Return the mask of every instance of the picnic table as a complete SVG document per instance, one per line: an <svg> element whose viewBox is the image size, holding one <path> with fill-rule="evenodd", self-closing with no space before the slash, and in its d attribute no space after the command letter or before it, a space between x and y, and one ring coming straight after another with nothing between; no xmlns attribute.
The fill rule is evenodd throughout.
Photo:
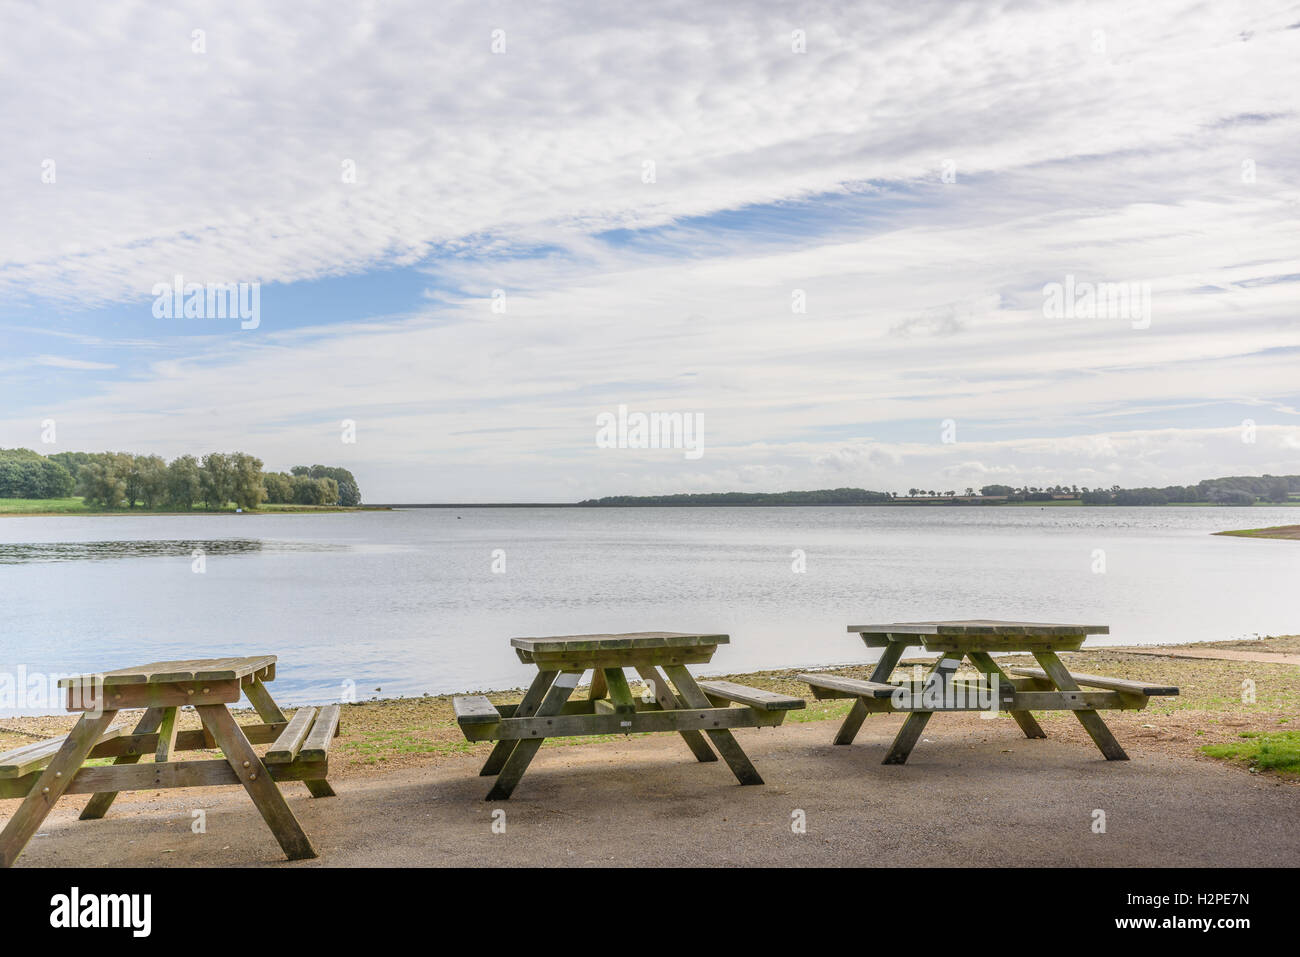
<svg viewBox="0 0 1300 957"><path fill-rule="evenodd" d="M883 649L869 681L816 673L797 676L809 684L817 698L851 698L855 702L833 741L838 745L850 745L868 714L902 712L908 715L884 760L883 764L904 764L932 715L939 711L997 710L1009 712L1027 738L1047 737L1030 711L1067 710L1074 714L1107 760L1128 760L1126 754L1100 716L1099 710L1145 709L1150 697L1179 695L1178 687L1070 672L1056 653L1079 650L1088 634L1109 634L1109 626L990 620L960 620L851 625L847 631L859 634L866 645ZM923 683L888 681L906 649L916 646L941 654ZM1042 668L1012 667L1003 670L992 656L993 651L1030 653ZM966 658L981 675L975 682L954 682L954 674Z"/></svg>
<svg viewBox="0 0 1300 957"><path fill-rule="evenodd" d="M643 732L677 732L700 762L717 761L709 741L744 786L764 782L729 729L744 727L774 727L782 722L788 710L805 708L805 700L724 681L697 682L685 666L709 662L718 645L729 643L728 635L655 632L511 639L520 661L537 666L538 674L518 705L496 705L483 695L456 697L453 702L458 724L469 741L497 741L480 774L498 778L486 798L490 801L508 799L545 738ZM633 668L649 686L645 698L634 698L623 668ZM594 673L586 700L569 701L585 672Z"/></svg>
<svg viewBox="0 0 1300 957"><path fill-rule="evenodd" d="M71 734L0 753L0 798L25 798L0 834L0 866L10 867L63 794L94 794L79 818L85 820L103 818L119 792L219 785L242 785L291 861L318 856L280 791L277 781L303 780L313 798L335 795L326 779L331 742L338 732L340 705L301 708L287 720L265 686L275 678L276 655L163 662L61 679L59 685L67 691L67 709L81 715ZM264 723L240 726L227 708L246 696ZM178 710L192 705L201 719L202 731L177 731ZM219 748L222 759L176 761L176 752ZM112 724L121 709L146 709L133 730ZM86 759L113 757L111 766L83 766ZM271 743L265 757L258 758L252 744ZM153 753L153 763L139 763L146 753Z"/></svg>

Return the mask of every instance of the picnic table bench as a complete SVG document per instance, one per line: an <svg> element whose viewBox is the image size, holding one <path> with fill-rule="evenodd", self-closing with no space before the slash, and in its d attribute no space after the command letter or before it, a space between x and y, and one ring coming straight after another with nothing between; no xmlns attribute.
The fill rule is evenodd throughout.
<svg viewBox="0 0 1300 957"><path fill-rule="evenodd" d="M1027 738L1047 737L1030 711L1067 710L1074 714L1107 760L1127 760L1127 756L1098 713L1102 710L1145 709L1150 697L1179 695L1178 687L1070 672L1056 652L1078 650L1089 634L1109 634L1108 626L989 620L962 620L848 626L848 632L859 634L866 645L883 649L869 681L819 673L800 674L818 699L849 698L855 702L833 741L837 745L850 745L868 714L902 712L908 714L882 764L904 764L932 715L938 711L1008 711ZM941 655L923 682L889 682L906 648L916 646ZM1042 667L999 667L991 652L1029 652ZM975 682L956 682L953 675L966 658L981 675Z"/></svg>
<svg viewBox="0 0 1300 957"><path fill-rule="evenodd" d="M317 854L276 784L294 779L304 782L313 798L335 795L327 781L329 749L339 727L340 706L303 707L287 720L265 687L275 676L276 656L264 656L171 661L61 679L59 685L67 691L67 709L81 716L70 734L0 753L0 798L25 798L0 833L0 867L10 867L63 794L93 794L79 819L102 819L120 791L242 784L289 859L315 858ZM264 723L240 726L227 708L245 695ZM179 708L194 706L202 723L202 730L180 731L176 727ZM176 761L176 752L219 748L222 759ZM121 709L146 709L133 730L112 724ZM112 757L112 765L82 766L87 759ZM251 745L270 743L266 756L259 758ZM153 754L153 763L140 763L145 754Z"/></svg>
<svg viewBox="0 0 1300 957"><path fill-rule="evenodd" d="M787 711L806 707L805 700L724 681L697 682L685 665L709 662L719 644L729 643L728 635L645 632L514 639L510 641L521 661L537 666L539 672L519 704L495 704L482 695L456 697L453 704L458 724L469 741L497 741L480 774L498 778L486 799L490 801L508 799L546 737L649 732L677 732L700 762L716 761L715 747L742 785L763 784L762 779L729 729L744 727L775 727L782 722ZM623 670L633 668L649 687L645 698L634 697ZM594 673L589 694L586 700L569 701L585 672Z"/></svg>

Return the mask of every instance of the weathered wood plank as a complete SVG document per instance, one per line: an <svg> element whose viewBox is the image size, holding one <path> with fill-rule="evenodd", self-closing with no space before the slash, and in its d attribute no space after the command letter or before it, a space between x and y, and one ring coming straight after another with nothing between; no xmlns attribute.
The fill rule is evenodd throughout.
<svg viewBox="0 0 1300 957"><path fill-rule="evenodd" d="M1154 696L1176 696L1180 693L1178 687L1133 680L1126 680L1088 674L1070 672L1071 676L1078 685L1100 688L1139 695ZM1006 670L1012 674L1033 678L1039 680L1051 680L1045 670L1026 667L1010 667Z"/></svg>
<svg viewBox="0 0 1300 957"><path fill-rule="evenodd" d="M288 720L273 699L265 684L261 681L254 681L243 684L243 692L265 723L284 723Z"/></svg>
<svg viewBox="0 0 1300 957"><path fill-rule="evenodd" d="M540 670L569 671L582 671L615 667L638 667L642 665L695 664L707 663L713 656L717 646L708 645L685 648L672 647L633 651L602 650L592 651L534 652L523 649L516 649L517 655L523 663L536 665Z"/></svg>
<svg viewBox="0 0 1300 957"><path fill-rule="evenodd" d="M336 703L324 706L320 709L310 731L302 745L299 758L305 762L321 761L327 758L333 738L337 736L342 705Z"/></svg>
<svg viewBox="0 0 1300 957"><path fill-rule="evenodd" d="M297 758L318 710L312 706L299 709L265 755L264 761L269 764L283 764L292 762Z"/></svg>
<svg viewBox="0 0 1300 957"><path fill-rule="evenodd" d="M158 662L99 673L91 673L63 678L58 683L60 687L88 686L93 684L116 685L238 680L275 664L278 658L272 654L261 656L199 659Z"/></svg>
<svg viewBox="0 0 1300 957"><path fill-rule="evenodd" d="M516 648L534 653L588 652L595 651L624 651L701 646L712 646L729 643L729 636L722 634L704 634L661 632L640 632L636 633L512 638L511 645Z"/></svg>
<svg viewBox="0 0 1300 957"><path fill-rule="evenodd" d="M616 713L634 713L637 709L626 676L622 668L605 668L603 672L606 682L608 698Z"/></svg>
<svg viewBox="0 0 1300 957"><path fill-rule="evenodd" d="M704 708L692 709L599 713L576 715L539 715L526 719L503 719L493 726L468 726L463 730L468 740L525 740L538 738L683 731L756 727L773 727L780 724L786 711L765 712L745 706L712 708L706 696Z"/></svg>
<svg viewBox="0 0 1300 957"><path fill-rule="evenodd" d="M168 762L161 765L149 763L86 767L77 772L66 793L73 794L100 792L110 788L114 791L130 791L232 785L242 784L241 778L226 759L200 759ZM327 762L299 762L269 766L267 772L274 781L303 781L324 776L328 770Z"/></svg>
<svg viewBox="0 0 1300 957"><path fill-rule="evenodd" d="M1069 636L1079 634L1109 634L1109 627L1104 625L1074 624L979 619L967 620L916 622L900 622L883 624L851 625L846 629L851 633L884 635L917 636L962 635L992 636L997 635L1012 635L1042 637Z"/></svg>
<svg viewBox="0 0 1300 957"><path fill-rule="evenodd" d="M80 686L67 688L68 699L66 706L68 711L93 712L105 707L115 710L140 708L194 706L237 702L242 694L239 680L227 680L183 684L140 683L114 685L103 688L101 695L89 696L82 694Z"/></svg>
<svg viewBox="0 0 1300 957"><path fill-rule="evenodd" d="M453 698L453 708L456 719L459 725L493 724L501 720L502 716L499 710L486 696L480 695L472 696L458 696Z"/></svg>
<svg viewBox="0 0 1300 957"><path fill-rule="evenodd" d="M155 762L162 763L168 760L176 744L178 708L174 707L162 708L162 719L158 731L155 752Z"/></svg>
<svg viewBox="0 0 1300 957"><path fill-rule="evenodd" d="M776 711L806 709L805 699L720 680L696 682L707 695L724 700L743 704L766 711Z"/></svg>
<svg viewBox="0 0 1300 957"><path fill-rule="evenodd" d="M807 683L815 689L839 692L841 696L869 698L888 698L897 690L895 685L884 683L816 673L804 673L796 676L797 680Z"/></svg>

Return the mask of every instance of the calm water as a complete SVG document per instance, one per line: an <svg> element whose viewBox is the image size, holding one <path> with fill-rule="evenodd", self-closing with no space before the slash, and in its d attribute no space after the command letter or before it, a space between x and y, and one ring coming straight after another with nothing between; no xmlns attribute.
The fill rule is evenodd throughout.
<svg viewBox="0 0 1300 957"><path fill-rule="evenodd" d="M472 509L312 515L8 518L0 521L0 674L92 671L162 659L268 653L281 656L274 692L287 704L339 698L344 681L354 681L358 697L512 687L526 683L531 674L507 645L511 636L649 630L722 631L733 637L704 672L845 663L869 658L845 624L936 618L1007 618L1109 623L1113 634L1094 643L1184 642L1300 631L1300 542L1211 537L1212 530L1295 523L1295 509L948 508L866 507L762 509ZM794 549L806 552L806 573L791 572ZM206 572L192 571L194 549L205 551ZM505 573L491 571L496 548L505 551ZM1093 573L1098 548L1104 551L1105 574Z"/></svg>

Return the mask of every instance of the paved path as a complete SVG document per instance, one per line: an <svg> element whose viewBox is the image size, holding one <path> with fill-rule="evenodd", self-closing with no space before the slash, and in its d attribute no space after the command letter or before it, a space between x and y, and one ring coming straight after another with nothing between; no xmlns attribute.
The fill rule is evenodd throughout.
<svg viewBox="0 0 1300 957"><path fill-rule="evenodd" d="M929 728L907 765L886 767L879 763L901 718L870 717L853 747L831 747L834 722L790 722L778 729L741 729L737 735L768 783L764 786L738 787L724 763L697 764L676 736L657 735L577 747L545 747L510 802L485 803L488 781L476 774L481 754L458 755L439 764L336 780L337 798L311 801L302 785L286 785L286 796L322 855L316 862L287 863L249 801L233 789L148 792L121 798L103 821L78 822L82 796L60 802L18 866L359 866L364 865L487 866L680 865L747 866L928 865L1247 866L1300 864L1300 788L1219 764L1145 750L1141 737L1121 736L1133 760L1106 763L1079 732L1030 741L1008 720ZM206 812L206 833L192 833L193 810ZM505 810L505 833L493 833L493 811ZM1095 811L1105 811L1106 833L1093 833ZM806 834L791 830L799 811L806 822ZM12 812L13 802L3 801L0 818Z"/></svg>
<svg viewBox="0 0 1300 957"><path fill-rule="evenodd" d="M1294 665L1300 666L1300 654L1255 652L1226 649L1149 648L1107 648L1106 651L1120 651L1129 654L1209 660L1222 660Z"/></svg>

